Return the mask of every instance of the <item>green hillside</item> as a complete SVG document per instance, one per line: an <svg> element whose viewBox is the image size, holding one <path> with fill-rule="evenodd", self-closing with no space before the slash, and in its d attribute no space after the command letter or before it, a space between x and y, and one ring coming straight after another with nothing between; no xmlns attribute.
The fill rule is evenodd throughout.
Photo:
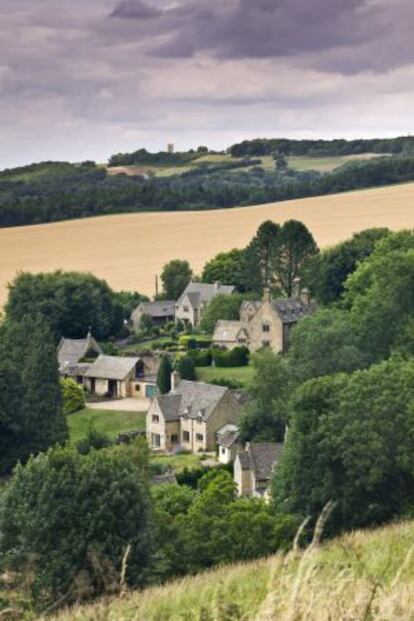
<svg viewBox="0 0 414 621"><path fill-rule="evenodd" d="M286 557L280 556L247 564L234 565L158 587L123 595L118 598L103 600L93 605L72 609L54 617L55 621L201 621L329 621L369 621L397 621L412 620L414 596L414 523L407 522L381 529L351 533L320 548L316 545L300 555L291 553Z"/></svg>

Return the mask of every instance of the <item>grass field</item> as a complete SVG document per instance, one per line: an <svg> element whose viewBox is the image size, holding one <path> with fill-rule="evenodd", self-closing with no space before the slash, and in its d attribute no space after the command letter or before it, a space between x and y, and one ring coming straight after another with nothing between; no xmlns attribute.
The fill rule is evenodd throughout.
<svg viewBox="0 0 414 621"><path fill-rule="evenodd" d="M198 274L206 261L219 252L246 245L264 220L269 219L279 222L292 218L299 219L306 224L322 247L334 244L363 229L375 226L387 226L393 229L414 227L414 182L400 185L328 196L310 198L244 208L197 212L123 214L40 225L0 229L0 306L6 301L6 284L21 270L36 272L58 269L88 271L107 280L114 289L137 290L150 295L154 293L155 276L169 260L176 258L187 259Z"/></svg>
<svg viewBox="0 0 414 621"><path fill-rule="evenodd" d="M145 413L101 410L86 408L68 416L68 421L70 437L70 442L74 444L86 436L90 420L92 420L96 430L106 435L112 440L116 439L119 433L138 430L145 430L145 425L146 417Z"/></svg>
<svg viewBox="0 0 414 621"><path fill-rule="evenodd" d="M254 370L252 366L248 366L233 368L221 368L211 366L211 367L196 367L197 377L199 381L209 382L213 379L231 379L242 383L245 385L249 383L253 376Z"/></svg>
<svg viewBox="0 0 414 621"><path fill-rule="evenodd" d="M201 456L196 454L178 454L176 455L159 455L151 457L152 463L155 463L171 469L178 472L182 471L186 467L190 469L200 466Z"/></svg>
<svg viewBox="0 0 414 621"><path fill-rule="evenodd" d="M53 618L62 621L112 621L119 618L125 621L305 621L412 621L414 606L414 557L413 553L414 523L409 522L381 529L350 534L321 547L315 545L302 554L278 555L270 559L224 567L195 577L189 577L162 587L156 587L100 602L90 606L74 608Z"/></svg>

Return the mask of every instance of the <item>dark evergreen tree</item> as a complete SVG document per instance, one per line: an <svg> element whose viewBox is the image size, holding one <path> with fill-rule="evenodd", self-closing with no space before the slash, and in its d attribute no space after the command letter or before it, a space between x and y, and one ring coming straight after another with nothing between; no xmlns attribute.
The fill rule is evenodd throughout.
<svg viewBox="0 0 414 621"><path fill-rule="evenodd" d="M66 421L62 411L61 395L55 345L47 324L40 316L34 319L28 318L21 323L9 322L3 326L0 335L0 471L8 473L18 460L25 462L30 455L43 451L55 443L66 441L68 435Z"/></svg>
<svg viewBox="0 0 414 621"><path fill-rule="evenodd" d="M185 380L196 381L196 375L195 366L193 360L188 356L184 356L179 359L177 366L177 370L181 379Z"/></svg>
<svg viewBox="0 0 414 621"><path fill-rule="evenodd" d="M159 390L161 394L166 394L170 392L171 388L171 381L172 367L170 359L166 354L161 359L161 361L157 376L157 385Z"/></svg>

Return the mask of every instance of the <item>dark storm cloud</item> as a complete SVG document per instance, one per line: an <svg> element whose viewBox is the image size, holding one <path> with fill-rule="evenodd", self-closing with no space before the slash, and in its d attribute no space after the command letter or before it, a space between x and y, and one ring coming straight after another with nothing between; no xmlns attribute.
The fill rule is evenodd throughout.
<svg viewBox="0 0 414 621"><path fill-rule="evenodd" d="M110 17L115 17L127 19L151 19L159 16L160 12L157 8L150 6L139 0L124 0L111 12Z"/></svg>

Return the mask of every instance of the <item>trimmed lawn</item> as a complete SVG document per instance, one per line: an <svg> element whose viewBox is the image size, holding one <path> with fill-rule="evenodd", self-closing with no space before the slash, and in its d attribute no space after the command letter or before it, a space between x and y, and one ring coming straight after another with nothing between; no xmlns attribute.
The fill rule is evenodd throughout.
<svg viewBox="0 0 414 621"><path fill-rule="evenodd" d="M179 454L175 455L158 455L151 457L152 463L160 464L166 467L168 467L177 472L182 471L185 467L190 468L195 468L199 466L201 461L201 455L195 454Z"/></svg>
<svg viewBox="0 0 414 621"><path fill-rule="evenodd" d="M197 377L199 381L209 382L213 379L230 379L242 382L245 387L252 379L254 374L254 368L249 365L243 367L225 368L221 368L213 366L207 367L196 367Z"/></svg>
<svg viewBox="0 0 414 621"><path fill-rule="evenodd" d="M137 412L125 411L119 411L99 410L86 408L75 413L71 414L67 417L71 444L74 444L86 436L90 419L94 423L96 430L106 435L112 440L116 439L119 433L128 431L145 430L146 420L146 414Z"/></svg>

